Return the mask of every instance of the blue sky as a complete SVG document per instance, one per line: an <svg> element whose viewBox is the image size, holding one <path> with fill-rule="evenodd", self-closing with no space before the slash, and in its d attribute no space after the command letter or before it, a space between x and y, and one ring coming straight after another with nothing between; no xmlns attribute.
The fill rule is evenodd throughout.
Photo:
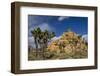
<svg viewBox="0 0 100 76"><path fill-rule="evenodd" d="M45 29L46 29L50 31L55 32L56 36L57 37L61 36L63 33L65 31L69 28L74 32L83 36L83 35L86 36L88 35L88 17L81 17L67 16L51 16L37 15L28 15L28 36L29 38L32 37L31 30L32 30L37 27L40 27L43 32Z"/></svg>
<svg viewBox="0 0 100 76"><path fill-rule="evenodd" d="M33 28L38 27L39 27L43 30L48 29L46 30L52 31L56 33L56 36L59 36L65 31L69 28L74 32L78 34L79 34L83 35L88 33L88 18L86 17L78 17L64 16L49 16L35 15L29 15L28 18L28 27L29 33L28 31L29 36L31 36L31 32L30 32Z"/></svg>

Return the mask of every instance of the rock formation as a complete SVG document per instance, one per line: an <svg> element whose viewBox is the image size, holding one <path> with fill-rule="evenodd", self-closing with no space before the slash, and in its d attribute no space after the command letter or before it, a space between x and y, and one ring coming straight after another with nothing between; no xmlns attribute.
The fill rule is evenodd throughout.
<svg viewBox="0 0 100 76"><path fill-rule="evenodd" d="M88 49L88 44L87 43L84 39L83 40L81 36L79 36L75 33L71 31L67 32L64 32L61 37L60 39L53 41L49 44L47 50L51 52L56 52L60 60L60 58L62 58L60 55L60 54L64 54L64 52L66 56L69 56L69 58L87 58L88 51L87 53ZM62 57L64 58L66 58L66 57Z"/></svg>

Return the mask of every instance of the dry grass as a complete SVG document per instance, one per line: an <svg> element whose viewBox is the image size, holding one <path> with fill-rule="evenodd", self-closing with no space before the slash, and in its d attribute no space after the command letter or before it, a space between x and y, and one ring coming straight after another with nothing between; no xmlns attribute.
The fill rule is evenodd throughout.
<svg viewBox="0 0 100 76"><path fill-rule="evenodd" d="M75 52L71 54L69 54L65 52L58 53L55 51L52 52L48 51L43 52L45 53L41 52L38 52L38 55L36 57L36 51L30 51L28 55L28 60L48 60L61 59L80 59L87 58L88 57L87 53L88 55L87 51L83 51Z"/></svg>

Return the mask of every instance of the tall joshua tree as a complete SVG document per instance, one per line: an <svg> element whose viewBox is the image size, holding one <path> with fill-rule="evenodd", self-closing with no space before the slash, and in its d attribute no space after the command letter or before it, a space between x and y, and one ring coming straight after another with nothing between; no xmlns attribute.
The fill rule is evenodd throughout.
<svg viewBox="0 0 100 76"><path fill-rule="evenodd" d="M53 38L55 35L55 33L53 32L49 32L48 30L42 31L41 30L39 27L37 28L32 31L31 32L34 38L36 47L36 57L38 54L38 49L40 44L40 49L43 53L43 59L44 57L44 50L46 50L48 43L49 39L50 41L52 37Z"/></svg>
<svg viewBox="0 0 100 76"><path fill-rule="evenodd" d="M34 29L32 32L31 30L32 35L34 38L36 49L36 57L38 54L38 41L39 33L41 33L41 29L39 28Z"/></svg>

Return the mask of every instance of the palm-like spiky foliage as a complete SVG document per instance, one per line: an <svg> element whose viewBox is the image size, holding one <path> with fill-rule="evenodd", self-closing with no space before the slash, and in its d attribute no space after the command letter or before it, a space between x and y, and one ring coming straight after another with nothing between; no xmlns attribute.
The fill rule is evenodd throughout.
<svg viewBox="0 0 100 76"><path fill-rule="evenodd" d="M55 32L51 32L50 35L49 39L53 38L55 36Z"/></svg>
<svg viewBox="0 0 100 76"><path fill-rule="evenodd" d="M43 41L45 45L45 47L47 47L49 35L49 31L47 30L44 31Z"/></svg>

